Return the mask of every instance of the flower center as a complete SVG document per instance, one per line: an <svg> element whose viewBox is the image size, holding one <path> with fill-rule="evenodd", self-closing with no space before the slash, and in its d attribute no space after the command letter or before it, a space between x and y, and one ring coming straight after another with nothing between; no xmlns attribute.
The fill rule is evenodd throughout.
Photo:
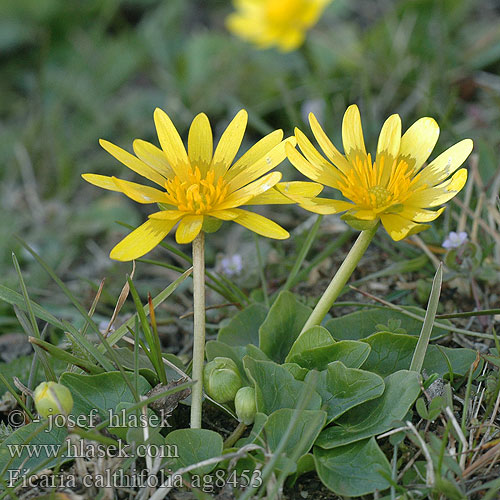
<svg viewBox="0 0 500 500"><path fill-rule="evenodd" d="M166 187L168 203L177 206L178 210L192 214L203 214L212 210L223 201L227 194L228 187L223 177L219 177L215 183L215 171L210 169L203 179L199 168L195 167L194 171L191 169L188 173L188 181L181 181L178 176L166 181Z"/></svg>
<svg viewBox="0 0 500 500"><path fill-rule="evenodd" d="M343 175L343 179L339 183L342 194L352 201L362 209L375 211L379 213L393 206L403 204L415 190L422 189L427 186L413 187L419 176L412 177L412 172L405 160L399 159L395 160L387 156L381 156L378 162L372 163L369 153L366 157L360 155L351 164L351 169Z"/></svg>
<svg viewBox="0 0 500 500"><path fill-rule="evenodd" d="M390 192L384 187L380 185L378 185L368 188L368 193L375 206L380 206L384 204L390 196Z"/></svg>

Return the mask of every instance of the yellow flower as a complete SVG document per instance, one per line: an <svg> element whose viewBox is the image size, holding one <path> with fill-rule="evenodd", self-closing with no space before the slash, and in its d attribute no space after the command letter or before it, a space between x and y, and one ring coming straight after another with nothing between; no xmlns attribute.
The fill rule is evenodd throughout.
<svg viewBox="0 0 500 500"><path fill-rule="evenodd" d="M243 205L278 204L294 203L275 187L282 177L280 172L267 173L286 158L285 147L286 142L295 144L294 137L283 141L283 132L279 130L270 133L254 145L232 165L241 144L247 123L247 113L243 109L236 115L223 134L214 152L211 127L206 115L202 113L194 118L189 131L187 152L173 123L164 111L156 108L154 118L161 149L143 140L134 140L133 147L136 156L104 140L100 141L101 146L114 157L135 172L160 186L163 190L108 176L93 174L82 174L85 180L104 189L122 192L136 202L145 204L159 203L161 210L149 216L149 220L132 232L112 249L110 257L124 262L141 257L159 244L177 222L176 239L178 243L189 243L199 234L204 223L231 220L259 234L270 238L283 239L289 236L288 232L274 222L261 215L239 208ZM306 182L280 183L279 189L288 195L306 192L304 196L315 196L322 189L322 185Z"/></svg>
<svg viewBox="0 0 500 500"><path fill-rule="evenodd" d="M313 180L339 190L348 201L317 198L310 200L295 198L307 210L323 214L347 211L342 218L355 227L364 230L380 220L392 239L397 241L428 228L424 223L435 219L443 212L444 207L434 211L426 209L445 204L465 186L468 171L464 168L457 170L472 152L473 142L469 139L463 140L445 151L430 163L424 166L436 143L439 135L439 128L434 119L427 117L419 119L401 136L401 120L398 114L391 115L384 124L380 133L375 161L366 153L359 111L355 104L347 109L343 119L342 136L345 155L340 153L326 135L313 114L309 115L312 132L328 160L323 157L300 130L295 130L297 141L304 156L291 146L286 146L288 156L293 165L303 174Z"/></svg>
<svg viewBox="0 0 500 500"><path fill-rule="evenodd" d="M240 37L253 43L262 49L275 45L282 51L290 51L295 49L303 43L306 31L316 24L324 9L332 0L235 0L236 12L227 17L227 23L228 29Z"/></svg>

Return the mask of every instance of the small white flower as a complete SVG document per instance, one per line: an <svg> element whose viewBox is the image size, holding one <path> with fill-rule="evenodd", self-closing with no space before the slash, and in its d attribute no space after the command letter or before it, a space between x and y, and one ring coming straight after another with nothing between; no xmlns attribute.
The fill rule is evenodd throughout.
<svg viewBox="0 0 500 500"><path fill-rule="evenodd" d="M456 248L460 247L463 243L467 241L468 237L467 233L463 231L458 233L451 231L448 236L442 244L442 247L449 249Z"/></svg>
<svg viewBox="0 0 500 500"><path fill-rule="evenodd" d="M228 256L224 257L220 260L218 267L222 273L229 277L240 274L243 268L242 259L242 255L238 254Z"/></svg>

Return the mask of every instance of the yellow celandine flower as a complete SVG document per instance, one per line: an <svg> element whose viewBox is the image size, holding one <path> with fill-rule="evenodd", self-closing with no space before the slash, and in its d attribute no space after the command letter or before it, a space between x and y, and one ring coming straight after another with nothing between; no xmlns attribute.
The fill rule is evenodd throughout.
<svg viewBox="0 0 500 500"><path fill-rule="evenodd" d="M316 24L324 9L332 0L235 0L234 4L237 11L226 18L228 29L237 35L261 48L266 48L276 45L282 51L292 51L303 43L306 31Z"/></svg>
<svg viewBox="0 0 500 500"><path fill-rule="evenodd" d="M438 139L440 129L434 119L427 117L419 119L401 136L401 120L398 114L391 115L383 125L379 137L375 161L366 153L359 110L356 105L351 105L345 113L342 128L342 138L345 155L341 154L328 138L313 114L309 115L310 126L317 141L328 160L320 154L309 140L298 128L294 132L303 155L290 145L286 148L289 159L298 170L310 179L339 190L348 201L319 198L312 200L302 200L301 206L313 212L325 214L347 211L342 218L355 227L362 229L368 228L380 220L392 239L397 241L428 228L425 223L434 220L444 211L444 207L434 211L426 209L445 204L465 186L468 171L464 168L457 170L472 152L473 142L468 138L447 149L428 165L424 166Z"/></svg>
<svg viewBox="0 0 500 500"><path fill-rule="evenodd" d="M130 169L160 186L163 190L114 177L94 174L82 174L85 180L104 189L122 192L133 200L142 204L158 203L163 210L149 215L149 220L136 229L115 246L110 253L111 258L122 261L128 261L141 257L159 244L177 223L176 238L177 243L190 243L200 232L204 224L215 219L222 221L231 220L259 234L270 238L283 239L289 236L288 231L264 216L239 208L244 205L278 204L295 203L282 193L316 196L323 187L319 184L304 182L279 183L282 174L278 172L267 173L286 158L285 143L295 144L294 137L283 140L283 132L279 130L270 133L255 144L232 165L234 159L240 147L247 124L247 112L241 109L226 129L213 153L212 131L207 116L201 112L194 119L189 130L187 151L173 123L164 111L157 108L153 114L161 149L143 140L135 140L133 144L135 156L105 140L99 141L102 147Z"/></svg>

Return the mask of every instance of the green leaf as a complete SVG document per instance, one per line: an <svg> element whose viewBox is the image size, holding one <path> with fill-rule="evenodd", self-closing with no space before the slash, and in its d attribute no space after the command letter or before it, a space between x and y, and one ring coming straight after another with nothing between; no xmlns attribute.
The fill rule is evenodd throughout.
<svg viewBox="0 0 500 500"><path fill-rule="evenodd" d="M319 410L302 410L299 414L292 431L284 447L283 452L287 457L295 461L310 450L314 442L325 424L326 418L326 412ZM268 418L264 426L264 431L267 444L270 450L274 453L278 448L280 442L297 410L287 408L283 408L272 413Z"/></svg>
<svg viewBox="0 0 500 500"><path fill-rule="evenodd" d="M310 398L304 409L319 410L321 405L321 399L317 392L305 383L297 380L293 376L286 368L271 361L260 361L246 356L243 361L248 375L255 383L257 402L257 410L268 415L282 408L288 408L293 409L299 406L301 399L305 395Z"/></svg>
<svg viewBox="0 0 500 500"><path fill-rule="evenodd" d="M383 379L379 376L371 372L347 367L341 361L336 361L329 364L327 369L320 373L319 385L315 388L322 398L323 403L322 408L326 410L328 414L328 424L352 408L365 402L379 397L383 394L385 386Z"/></svg>
<svg viewBox="0 0 500 500"><path fill-rule="evenodd" d="M265 424L268 418L265 414L257 412L255 418L253 426L248 437L240 439L236 444L237 447L240 448L248 444L251 444L255 442L260 445L264 445L263 439L261 436Z"/></svg>
<svg viewBox="0 0 500 500"><path fill-rule="evenodd" d="M407 316L401 312L390 309L377 308L361 310L338 318L333 318L326 322L325 326L336 340L358 340L363 339L379 331L376 325L387 324L391 320L399 320L401 328L405 329L407 334L419 336L425 314L425 310L414 306L408 306L403 308L413 314L417 314L422 317L422 322ZM440 328L434 327L432 331L431 338L435 339L449 334L446 330ZM448 320L441 321L448 324Z"/></svg>
<svg viewBox="0 0 500 500"><path fill-rule="evenodd" d="M0 371L10 383L12 388L13 377L18 377L23 384L27 386L32 368L33 359L33 355L19 357L7 363L0 362ZM67 364L55 358L51 360L51 365L57 376L58 376L67 369ZM42 370L37 370L37 374L33 381L33 387L35 387L41 382L46 381L45 376ZM7 388L0 379L0 398L7 389Z"/></svg>
<svg viewBox="0 0 500 500"><path fill-rule="evenodd" d="M385 478L391 476L391 470L390 465L386 457L379 447L374 438L362 441L349 445L327 450L315 447L313 452L317 471L322 482L333 492L341 496L356 497L383 490L389 487L391 483Z"/></svg>
<svg viewBox="0 0 500 500"><path fill-rule="evenodd" d="M346 366L357 368L361 366L368 356L371 348L364 342L346 340L346 341L335 342L328 331L324 327L316 326L301 335L290 351L287 361L294 362L305 368L314 369L321 371L326 369L329 363L333 361L342 361ZM324 345L315 346L316 339Z"/></svg>
<svg viewBox="0 0 500 500"><path fill-rule="evenodd" d="M0 475L9 483L9 470L21 470L20 477L29 475L35 472L41 468L49 468L73 459L69 458L55 457L64 441L68 433L66 427L53 427L49 433L46 421L28 424L15 430L8 438L4 440L0 446ZM32 455L30 458L28 447L21 446L28 443L31 447Z"/></svg>
<svg viewBox="0 0 500 500"><path fill-rule="evenodd" d="M362 368L376 373L382 376L386 376L399 370L409 369L411 361L417 342L417 338L412 336L387 332L379 332L362 341L371 345L371 351ZM467 374L476 357L475 351L465 348L451 348L429 344L422 368L429 374L436 373L441 377L449 373L448 359L452 367L454 374L461 376Z"/></svg>
<svg viewBox="0 0 500 500"><path fill-rule="evenodd" d="M402 420L420 393L419 375L415 372L402 370L385 377L385 391L381 397L367 402L352 409L334 423L338 424L325 429L320 435L315 444L324 448L334 448L386 432L392 428L394 421Z"/></svg>
<svg viewBox="0 0 500 500"><path fill-rule="evenodd" d="M245 346L249 344L259 345L259 329L266 317L268 310L263 304L253 304L238 313L231 319L228 325L220 329L216 340L232 346Z"/></svg>
<svg viewBox="0 0 500 500"><path fill-rule="evenodd" d="M176 452L177 456L169 466L174 471L223 454L223 440L219 433L205 429L179 429L169 433L164 440L167 445L176 446ZM211 472L217 466L217 463L212 464L194 469L191 474L203 475Z"/></svg>
<svg viewBox="0 0 500 500"><path fill-rule="evenodd" d="M89 416L91 411L95 408L102 419L105 420L109 418L111 413L115 419L119 418L122 420L120 415L115 416L118 405L123 402L135 403L133 395L120 372L108 372L103 374L93 375L83 375L66 372L60 377L60 382L67 387L71 391L74 402L72 413L76 418L79 415ZM142 376L138 376L137 390L140 395L144 394L152 387ZM134 373L126 373L133 385L134 383Z"/></svg>
<svg viewBox="0 0 500 500"><path fill-rule="evenodd" d="M378 332L363 340L372 347L367 359L363 365L363 369L374 372L382 376L386 376L399 370L404 369L409 369L414 350L417 343L417 338L406 334L398 334L387 332Z"/></svg>
<svg viewBox="0 0 500 500"><path fill-rule="evenodd" d="M279 363L284 362L287 355L312 311L310 308L300 303L292 293L283 290L273 304L265 320L262 324L259 330L259 346L261 350L273 360Z"/></svg>
<svg viewBox="0 0 500 500"><path fill-rule="evenodd" d="M288 362L294 362L294 356L298 356L305 351L308 351L332 345L336 342L335 341L327 329L321 326L314 326L302 334L293 345L288 354L285 361Z"/></svg>
<svg viewBox="0 0 500 500"><path fill-rule="evenodd" d="M310 372L308 369L300 367L298 364L294 363L284 363L282 366L288 370L296 380L298 380L303 381L308 373Z"/></svg>
<svg viewBox="0 0 500 500"><path fill-rule="evenodd" d="M315 470L315 464L313 455L311 453L307 453L301 457L297 462L296 471L292 476L288 478L287 482L287 486L293 487L297 479L302 475Z"/></svg>

